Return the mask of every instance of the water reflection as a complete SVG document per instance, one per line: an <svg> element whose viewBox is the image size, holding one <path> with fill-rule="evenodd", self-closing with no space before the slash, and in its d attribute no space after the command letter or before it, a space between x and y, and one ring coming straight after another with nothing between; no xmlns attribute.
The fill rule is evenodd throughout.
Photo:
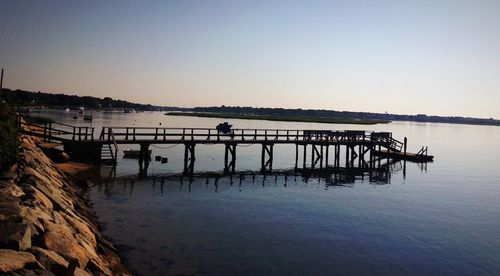
<svg viewBox="0 0 500 276"><path fill-rule="evenodd" d="M357 182L375 185L385 185L391 183L391 175L402 171L405 176L406 165L404 161L392 161L372 169L365 167L359 168L355 167L351 168L331 168L320 170L298 168L277 170L271 172L253 171L248 170L244 171L237 171L231 174L227 174L223 172L200 172L187 176L183 174L159 174L148 176L142 174L116 177L116 167L104 167L100 168L98 176L91 180L98 185L98 190L102 191L106 194L110 194L121 186L122 191L132 196L136 182L151 185L156 191L157 187L162 195L166 189L166 185L173 186L177 186L180 191L192 192L194 188L192 183L197 182L196 187L200 187L199 183L202 183L214 192L219 192L221 186L235 187L240 191L245 191L245 187L251 187L257 185L264 187L269 186L281 186L285 188L292 186L314 184L325 189L333 187L349 187L353 185ZM425 165L418 165L421 171L427 170Z"/></svg>

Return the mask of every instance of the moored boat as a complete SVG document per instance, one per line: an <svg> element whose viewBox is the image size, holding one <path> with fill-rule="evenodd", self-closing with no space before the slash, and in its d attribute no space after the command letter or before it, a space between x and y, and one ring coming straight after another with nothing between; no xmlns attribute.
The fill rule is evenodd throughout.
<svg viewBox="0 0 500 276"><path fill-rule="evenodd" d="M123 150L124 156L126 158L139 158L140 154L140 150L126 149ZM152 150L149 150L148 152L148 156L150 156L152 152Z"/></svg>

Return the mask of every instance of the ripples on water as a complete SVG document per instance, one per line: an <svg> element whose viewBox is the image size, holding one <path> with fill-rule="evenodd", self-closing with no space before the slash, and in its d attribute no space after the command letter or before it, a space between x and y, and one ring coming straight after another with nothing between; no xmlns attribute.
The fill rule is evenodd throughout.
<svg viewBox="0 0 500 276"><path fill-rule="evenodd" d="M393 132L396 138L407 136L411 151L427 144L436 161L425 166L407 162L405 178L401 163L392 164L387 170L376 174L347 172L330 175L303 174L285 170L294 164L294 150L286 147L275 147L275 168L280 170L276 173L267 175L252 172L260 165L259 147L238 148L237 174L230 176L221 175L223 147L197 146L196 176L189 178L177 175L182 169L182 147L167 149L153 148L153 155L169 156L169 164L151 163L147 177L138 177L138 161L122 159L114 172L105 167L93 176L97 185L89 191L93 207L104 227L103 232L120 247L130 268L137 274L286 274L305 275L358 274L496 274L500 269L500 172L498 165L500 150L500 127L398 122L385 125L363 126L372 130ZM170 117L155 113L151 114L96 114L94 126L109 125L150 125L198 127L215 126L219 119ZM230 120L238 128L359 129L359 126ZM52 114L54 118L72 123L68 115Z"/></svg>

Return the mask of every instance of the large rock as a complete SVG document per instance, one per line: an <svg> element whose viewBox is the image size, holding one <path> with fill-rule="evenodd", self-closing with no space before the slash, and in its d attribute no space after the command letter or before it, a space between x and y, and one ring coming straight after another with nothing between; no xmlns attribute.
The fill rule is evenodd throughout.
<svg viewBox="0 0 500 276"><path fill-rule="evenodd" d="M66 259L78 259L79 267L84 268L89 260L88 253L78 242L73 235L71 229L67 225L63 224L47 223L45 226L46 232L43 236L43 243L46 248L51 250L57 253L62 256Z"/></svg>
<svg viewBox="0 0 500 276"><path fill-rule="evenodd" d="M87 276L91 274L98 275L131 275L123 266L114 247L105 240L98 231L98 224L88 205L88 199L82 195L82 190L64 175L56 166L37 146L32 138L21 135L21 147L19 155L20 161L17 166L7 178L0 180L0 248L9 248L0 250L0 275L7 273L11 275L76 275Z"/></svg>
<svg viewBox="0 0 500 276"><path fill-rule="evenodd" d="M23 252L19 252L11 250L4 249L0 249L0 273L10 272L18 269L27 268L39 268L38 264L35 257L31 253Z"/></svg>
<svg viewBox="0 0 500 276"><path fill-rule="evenodd" d="M4 201L0 202L0 220L4 220L12 218L19 218L21 214L21 207L18 201L10 200L12 201Z"/></svg>
<svg viewBox="0 0 500 276"><path fill-rule="evenodd" d="M51 200L43 193L38 189L33 186L29 185L27 185L26 190L29 194L33 201L35 205L41 205L48 209L53 209L53 204Z"/></svg>
<svg viewBox="0 0 500 276"><path fill-rule="evenodd" d="M51 217L49 211L45 212L39 207L38 206L31 208L27 208L23 210L22 215L25 221L31 226L33 226L32 231L32 236L35 235L39 235L37 234L45 232L44 225L46 222L51 220Z"/></svg>
<svg viewBox="0 0 500 276"><path fill-rule="evenodd" d="M0 198L4 198L13 197L18 198L24 195L26 195L25 194L21 188L15 184L12 180L7 180L9 181L1 181L0 184Z"/></svg>
<svg viewBox="0 0 500 276"><path fill-rule="evenodd" d="M62 194L61 189L57 189L43 184L38 181L35 180L34 183L35 187L43 193L52 202L54 207L57 207L57 210L73 209L73 205L71 201L66 196Z"/></svg>
<svg viewBox="0 0 500 276"><path fill-rule="evenodd" d="M62 275L66 273L68 268L69 262L62 257L54 251L48 250L38 247L31 247L29 250L44 267L48 269L52 272L57 275Z"/></svg>
<svg viewBox="0 0 500 276"><path fill-rule="evenodd" d="M8 275L13 276L55 276L55 274L48 270L44 269L28 269L24 268L22 269L16 270L8 273Z"/></svg>
<svg viewBox="0 0 500 276"><path fill-rule="evenodd" d="M68 154L63 151L56 148L42 148L42 150L50 159L56 163L63 163L68 161L70 157L69 156Z"/></svg>
<svg viewBox="0 0 500 276"><path fill-rule="evenodd" d="M4 220L0 222L0 247L5 248L23 251L30 247L31 247L31 229L29 225L22 221L10 220Z"/></svg>
<svg viewBox="0 0 500 276"><path fill-rule="evenodd" d="M79 237L85 240L90 243L93 247L94 249L96 246L96 238L92 230L91 230L89 225L85 222L80 220L74 216L63 214L64 217L68 224L74 229L75 229Z"/></svg>

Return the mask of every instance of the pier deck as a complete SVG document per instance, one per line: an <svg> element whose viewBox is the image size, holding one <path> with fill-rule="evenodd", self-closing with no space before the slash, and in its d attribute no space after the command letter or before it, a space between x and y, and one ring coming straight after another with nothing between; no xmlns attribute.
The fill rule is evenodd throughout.
<svg viewBox="0 0 500 276"><path fill-rule="evenodd" d="M58 142L63 144L66 150L75 156L84 157L97 163L101 162L116 163L118 152L118 145L127 144L135 144L140 146L139 163L147 165L149 161L149 146L156 144L179 144L185 146L184 163L184 173L193 173L195 159L195 145L218 144L225 145L224 170L229 172L235 169L237 145L245 144L257 144L262 146L261 157L261 167L263 171L272 170L274 145L281 144L295 145L295 167L298 168L299 154L299 147L302 147L302 167L306 168L307 156L307 149L310 148L310 164L311 168L323 169L329 167L330 157L330 147L333 148L333 167L340 167L341 156L347 167L354 167L357 160L358 167L373 167L377 161L376 156L380 157L420 162L432 161L433 157L428 155L426 147L416 153L407 152L406 137L403 143L394 138L390 132L373 132L348 130L344 131L324 130L264 129L232 129L227 133L223 133L213 128L176 128L154 127L101 127L99 135L95 135L95 129L91 127L83 127L57 123L49 123L42 125L29 124L20 119L21 128L25 134L41 137L47 142Z"/></svg>

